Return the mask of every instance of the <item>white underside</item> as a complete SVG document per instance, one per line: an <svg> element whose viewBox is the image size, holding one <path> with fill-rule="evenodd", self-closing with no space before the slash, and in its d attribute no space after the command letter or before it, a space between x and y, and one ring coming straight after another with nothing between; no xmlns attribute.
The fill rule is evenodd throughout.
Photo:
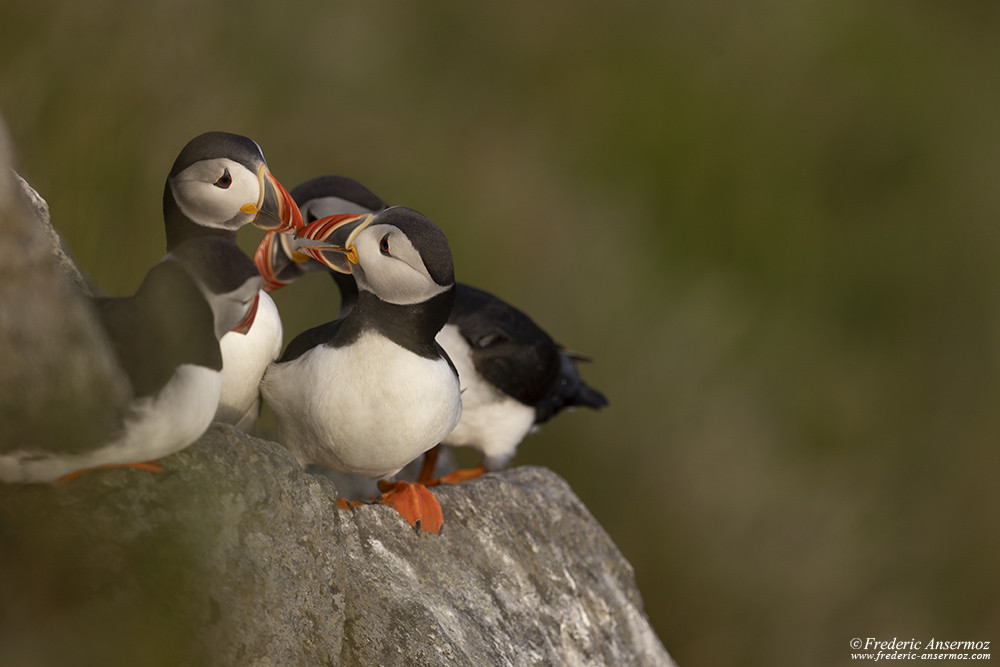
<svg viewBox="0 0 1000 667"><path fill-rule="evenodd" d="M534 428L535 410L500 391L485 381L475 370L469 354L470 347L455 325L448 324L438 333L437 342L445 349L458 371L462 390L463 409L459 423L442 441L445 445L474 447L484 455L483 463L488 470L500 470L513 457L520 442Z"/></svg>
<svg viewBox="0 0 1000 667"><path fill-rule="evenodd" d="M444 438L460 419L462 403L458 381L445 359L428 359L416 355L378 334L367 333L348 347L336 348L319 346L290 362L270 365L261 385L264 398L276 415L279 441L291 450L301 465L318 464L335 470L377 478L389 478Z"/></svg>
<svg viewBox="0 0 1000 667"><path fill-rule="evenodd" d="M154 460L182 450L203 434L211 423L220 394L221 376L219 372L204 367L186 364L179 367L169 382L155 398L144 397L130 402L121 434L112 441L84 453L68 454L23 450L0 454L0 480L7 482L50 482L75 471L99 466L140 462Z"/></svg>
<svg viewBox="0 0 1000 667"><path fill-rule="evenodd" d="M247 334L231 332L225 334L220 341L223 360L222 389L215 420L232 424L245 431L251 431L259 415L260 401L259 385L268 365L278 358L281 350L283 332L280 317L272 298L262 290L259 295L258 309L253 324Z"/></svg>

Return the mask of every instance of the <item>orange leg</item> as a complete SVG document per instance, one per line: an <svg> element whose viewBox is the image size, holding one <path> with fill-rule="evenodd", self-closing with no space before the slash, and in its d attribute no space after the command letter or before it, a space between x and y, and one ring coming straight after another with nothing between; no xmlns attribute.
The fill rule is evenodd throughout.
<svg viewBox="0 0 1000 667"><path fill-rule="evenodd" d="M424 457L424 461L416 481L420 484L427 486L437 485L433 480L434 473L440 452L440 445L438 445L425 453Z"/></svg>
<svg viewBox="0 0 1000 667"><path fill-rule="evenodd" d="M455 470L451 473L438 478L433 478L440 449L440 445L426 452L423 465L417 479L417 483L429 487L437 486L441 484L452 485L459 484L477 478L486 472L485 467L481 464L473 468Z"/></svg>
<svg viewBox="0 0 1000 667"><path fill-rule="evenodd" d="M124 468L132 468L145 470L156 473L161 473L165 471L157 461L150 461L148 462L142 462L119 464L107 464L75 471L67 474L55 480L54 484L64 484L88 472L101 469Z"/></svg>

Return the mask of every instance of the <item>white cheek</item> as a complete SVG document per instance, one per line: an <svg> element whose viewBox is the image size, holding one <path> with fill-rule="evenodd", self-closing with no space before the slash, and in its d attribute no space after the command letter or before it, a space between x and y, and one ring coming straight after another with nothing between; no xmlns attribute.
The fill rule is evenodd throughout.
<svg viewBox="0 0 1000 667"><path fill-rule="evenodd" d="M210 227L228 227L227 223L235 217L246 217L246 223L252 219L252 215L241 212L241 207L248 203L256 203L256 193L244 184L238 186L236 182L228 189L222 189L210 184L198 181L187 181L172 183L174 198L183 214L197 224Z"/></svg>
<svg viewBox="0 0 1000 667"><path fill-rule="evenodd" d="M229 160L216 160L193 165L173 179L170 184L175 201L183 214L197 224L215 228L236 228L253 220L253 214L242 213L240 208L250 203L256 205L261 197L260 184L256 174L239 164ZM213 185L226 168L232 180L228 189Z"/></svg>
<svg viewBox="0 0 1000 667"><path fill-rule="evenodd" d="M428 277L419 273L403 262L380 257L374 262L368 264L369 268L365 274L368 279L372 289L382 300L390 303L401 304L419 303L427 299L434 292L436 287Z"/></svg>
<svg viewBox="0 0 1000 667"><path fill-rule="evenodd" d="M449 286L441 286L435 283L426 272L416 269L407 262L395 257L388 257L381 254L376 243L358 241L357 246L360 265L365 268L355 275L360 289L367 289L375 294L383 301L399 305L407 305L421 303L436 295L448 290ZM408 250L415 254L410 247Z"/></svg>

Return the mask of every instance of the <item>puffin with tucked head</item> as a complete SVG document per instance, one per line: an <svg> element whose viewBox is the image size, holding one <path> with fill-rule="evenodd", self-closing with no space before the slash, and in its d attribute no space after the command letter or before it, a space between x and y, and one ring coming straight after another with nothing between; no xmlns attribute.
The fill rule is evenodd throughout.
<svg viewBox="0 0 1000 667"><path fill-rule="evenodd" d="M102 440L77 451L54 451L32 448L0 454L0 480L7 482L46 482L69 479L88 469L125 466L160 470L158 465L148 462L182 450L203 434L211 423L220 399L223 363L219 340L252 316L253 305L261 286L261 277L250 259L231 241L206 236L177 243L167 256L150 270L133 297L91 299L118 362L131 383L132 399L122 408L120 424Z"/></svg>

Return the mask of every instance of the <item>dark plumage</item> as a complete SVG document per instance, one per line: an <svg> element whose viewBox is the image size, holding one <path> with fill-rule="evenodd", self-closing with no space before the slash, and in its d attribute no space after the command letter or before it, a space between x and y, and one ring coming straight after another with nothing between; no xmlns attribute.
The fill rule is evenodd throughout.
<svg viewBox="0 0 1000 667"><path fill-rule="evenodd" d="M488 382L504 393L522 403L533 407L536 412L535 424L543 423L565 408L581 406L599 408L607 405L606 397L583 382L574 363L586 358L568 352L560 346L527 315L491 294L468 285L458 284L456 305L449 320L459 331L470 347L469 355L477 372Z"/></svg>

